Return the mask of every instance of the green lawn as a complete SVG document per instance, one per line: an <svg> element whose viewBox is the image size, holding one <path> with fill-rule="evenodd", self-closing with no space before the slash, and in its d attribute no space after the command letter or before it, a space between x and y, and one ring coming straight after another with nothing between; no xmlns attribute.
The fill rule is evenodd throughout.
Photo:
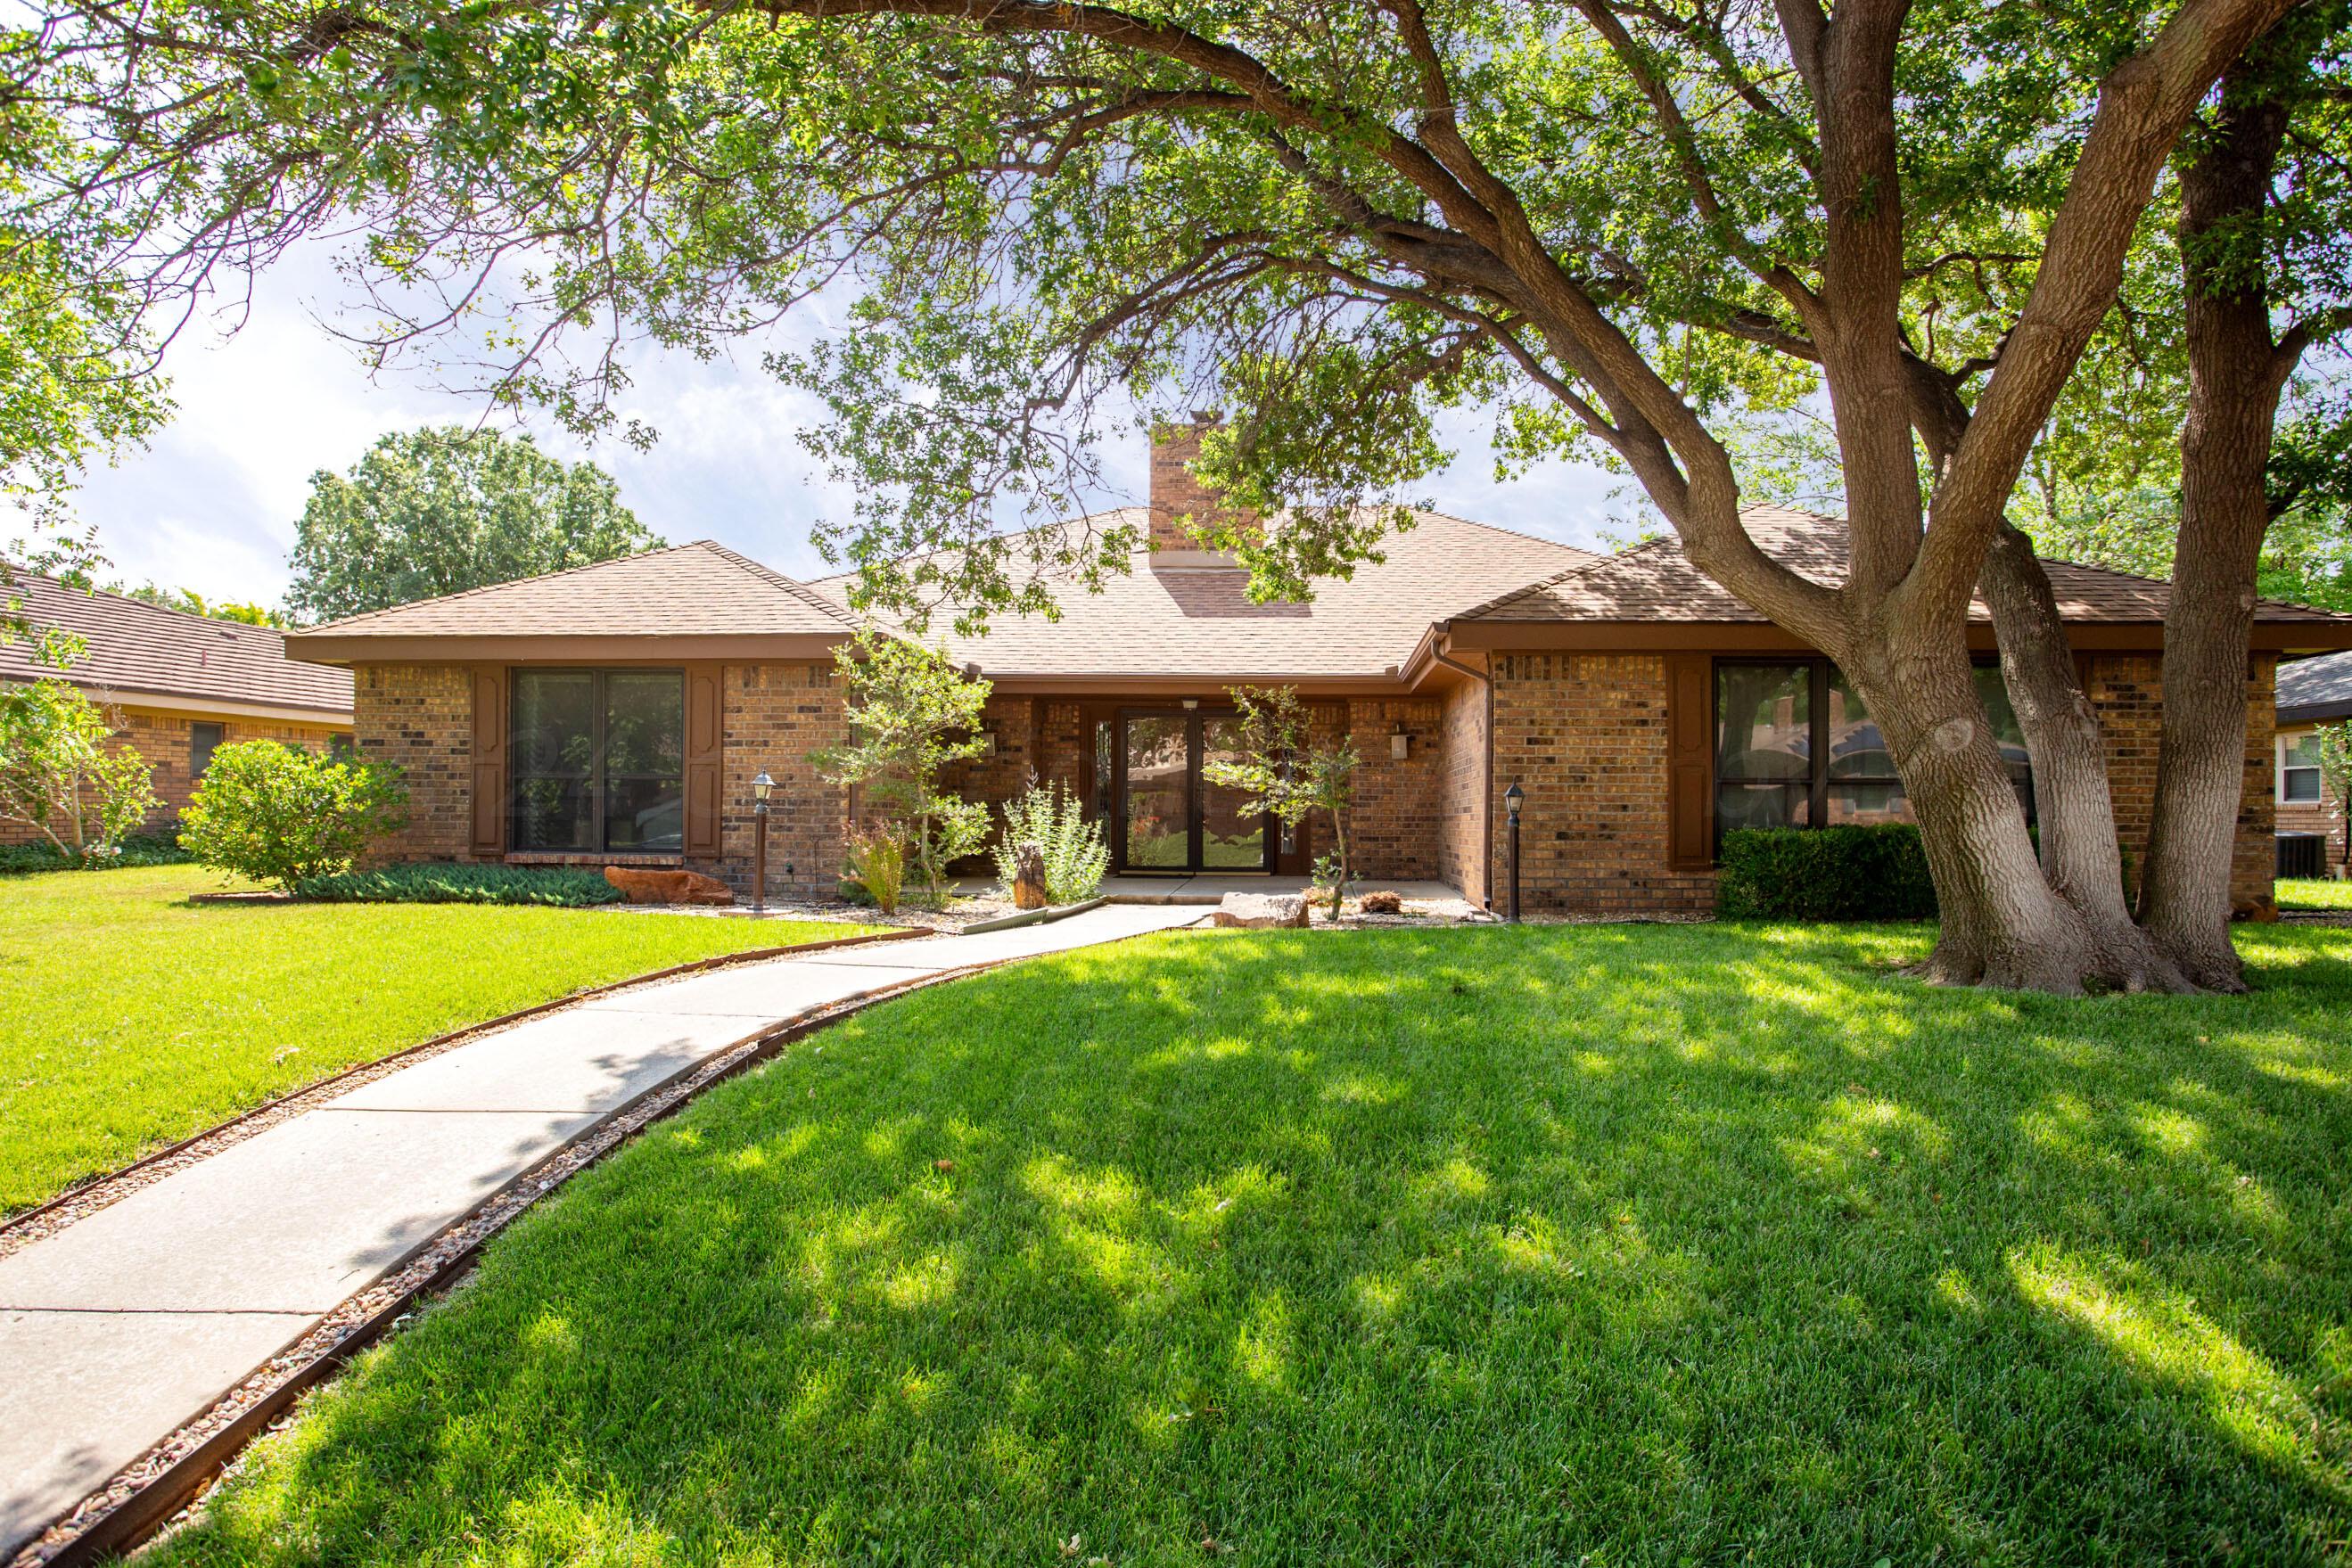
<svg viewBox="0 0 2352 1568"><path fill-rule="evenodd" d="M2283 909L2352 910L2352 880L2321 879L2279 879L2274 884L2275 903Z"/></svg>
<svg viewBox="0 0 2352 1568"><path fill-rule="evenodd" d="M719 953L855 934L865 927L814 923L752 922L572 910L453 905L193 905L187 895L222 885L217 873L185 866L28 875L0 883L0 1214L19 1209L270 1098L438 1034L586 988Z"/></svg>
<svg viewBox="0 0 2352 1568"><path fill-rule="evenodd" d="M1924 949L1916 928L1601 927L1168 936L1049 960L896 1001L808 1040L645 1136L493 1244L471 1284L362 1361L159 1554L163 1563L2095 1563L2340 1562L2352 1511L2352 930L2245 928L2252 998L2048 999L1926 989L1884 971Z"/></svg>

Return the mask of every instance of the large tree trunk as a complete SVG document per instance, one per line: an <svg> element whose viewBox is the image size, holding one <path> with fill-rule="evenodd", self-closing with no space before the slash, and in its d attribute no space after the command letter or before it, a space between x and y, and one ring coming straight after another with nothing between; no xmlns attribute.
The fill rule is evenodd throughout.
<svg viewBox="0 0 2352 1568"><path fill-rule="evenodd" d="M2079 912L2053 892L2037 866L2022 809L2011 784L1977 693L1963 637L1930 627L1892 632L1881 641L1893 655L1851 657L1842 667L1864 700L1897 762L1934 877L1941 925L1937 946L1916 972L1938 983L1990 985L2074 994L2111 966Z"/></svg>
<svg viewBox="0 0 2352 1568"><path fill-rule="evenodd" d="M2190 392L2182 438L2182 517L2165 627L2162 710L2157 790L2140 893L2140 918L2158 945L2193 981L2213 989L2242 990L2240 960L2230 940L2231 876L2244 774L2247 663L2261 546L2271 518L2264 482L2283 384L2259 246L2260 224L2287 116L2277 96L2236 91L2225 77L2220 124L2183 172L2180 232Z"/></svg>
<svg viewBox="0 0 2352 1568"><path fill-rule="evenodd" d="M1999 637L2004 682L2032 757L2042 873L2051 888L2084 920L2094 948L2095 978L2116 989L2187 991L2195 988L2132 917L2126 901L2105 749L2095 709L2083 689L2046 573L2023 532L2004 524L1989 552L1981 586Z"/></svg>

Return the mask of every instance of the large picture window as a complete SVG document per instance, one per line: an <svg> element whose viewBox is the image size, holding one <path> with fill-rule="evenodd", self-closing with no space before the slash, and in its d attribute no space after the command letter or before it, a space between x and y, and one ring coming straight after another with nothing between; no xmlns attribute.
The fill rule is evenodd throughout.
<svg viewBox="0 0 2352 1568"><path fill-rule="evenodd" d="M511 681L513 805L512 847L519 850L677 852L684 842L684 684L682 672L672 670L520 669Z"/></svg>
<svg viewBox="0 0 2352 1568"><path fill-rule="evenodd" d="M1865 704L1833 664L1822 659L1720 661L1716 669L1716 842L1728 830L1909 822L1913 818L1898 772ZM1977 685L2009 773L2031 821L2033 810L2030 758L1997 665L1979 665Z"/></svg>

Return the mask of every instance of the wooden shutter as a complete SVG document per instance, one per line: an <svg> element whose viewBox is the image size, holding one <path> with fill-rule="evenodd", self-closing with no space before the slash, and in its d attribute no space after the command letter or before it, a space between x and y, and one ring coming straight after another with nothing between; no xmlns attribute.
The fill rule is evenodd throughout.
<svg viewBox="0 0 2352 1568"><path fill-rule="evenodd" d="M1668 717L1668 848L1671 870L1701 873L1713 867L1712 656L1703 653L1675 653L1667 654Z"/></svg>
<svg viewBox="0 0 2352 1568"><path fill-rule="evenodd" d="M722 779L723 739L722 703L723 665L694 664L686 669L685 851L690 856L715 857L721 853L723 821Z"/></svg>
<svg viewBox="0 0 2352 1568"><path fill-rule="evenodd" d="M476 666L472 671L471 784L469 851L476 855L499 855L505 852L509 807L507 784L509 743L507 671L501 666Z"/></svg>

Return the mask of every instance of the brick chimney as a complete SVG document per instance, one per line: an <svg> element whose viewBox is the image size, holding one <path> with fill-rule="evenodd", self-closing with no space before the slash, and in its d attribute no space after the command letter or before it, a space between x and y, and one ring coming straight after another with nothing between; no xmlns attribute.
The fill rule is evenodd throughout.
<svg viewBox="0 0 2352 1568"><path fill-rule="evenodd" d="M1237 517L1246 523L1254 518L1219 506L1215 492L1193 474L1189 465L1200 455L1203 434L1222 424L1216 413L1195 411L1190 423L1163 423L1154 427L1150 475L1150 546L1153 568L1229 567L1234 563L1229 554L1206 549L1188 531L1187 522L1213 528Z"/></svg>

